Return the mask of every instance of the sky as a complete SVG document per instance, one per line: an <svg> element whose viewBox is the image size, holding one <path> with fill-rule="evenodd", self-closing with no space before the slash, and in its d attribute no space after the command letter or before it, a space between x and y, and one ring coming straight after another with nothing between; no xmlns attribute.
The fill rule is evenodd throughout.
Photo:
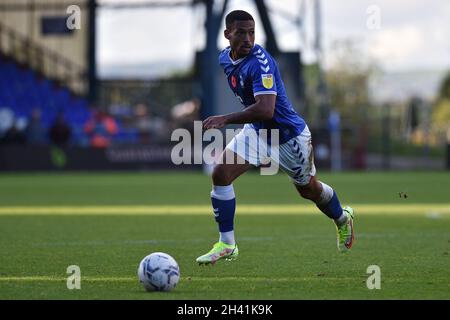
<svg viewBox="0 0 450 320"><path fill-rule="evenodd" d="M334 43L346 40L351 40L358 44L364 56L379 63L383 70L391 72L450 69L450 1L446 0L339 0L322 0L322 32L323 62L326 67L333 65L335 60ZM100 69L106 66L130 64L164 64L170 62L182 68L187 67L192 63L195 51L204 47L205 32L203 28L204 18L204 7L200 5L194 8L189 6L173 8L112 10L104 8L98 11L98 47L97 58ZM301 0L267 0L278 43L282 50L302 50L304 62L309 63L317 60L313 44L314 32L312 14L313 0L303 0L307 7L303 28L285 18L287 12L290 16L299 17ZM230 0L227 10L242 9L248 11L254 16L256 24L256 42L263 43L265 38L256 8L250 0ZM227 46L225 39L219 33L218 48ZM124 2L124 0L100 0L100 3ZM137 2L146 0L132 0L128 2Z"/></svg>

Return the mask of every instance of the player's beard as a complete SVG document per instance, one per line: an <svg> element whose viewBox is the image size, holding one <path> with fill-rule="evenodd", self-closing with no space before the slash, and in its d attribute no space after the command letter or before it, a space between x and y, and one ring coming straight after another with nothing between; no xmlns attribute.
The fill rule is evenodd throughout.
<svg viewBox="0 0 450 320"><path fill-rule="evenodd" d="M238 59L246 56L250 54L251 51L253 46L248 47L243 45L242 45L238 47L238 48L235 52Z"/></svg>

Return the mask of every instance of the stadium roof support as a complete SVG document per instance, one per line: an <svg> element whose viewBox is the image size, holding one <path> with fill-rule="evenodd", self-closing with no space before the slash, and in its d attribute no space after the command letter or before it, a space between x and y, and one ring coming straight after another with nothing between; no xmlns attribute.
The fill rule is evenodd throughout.
<svg viewBox="0 0 450 320"><path fill-rule="evenodd" d="M206 7L206 21L205 25L206 31L206 46L204 51L201 56L200 75L203 94L202 95L202 104L201 115L204 120L207 117L214 114L214 108L216 95L215 70L217 70L217 54L218 50L217 45L217 37L228 2L228 0L224 0L222 9L219 13L214 11L214 0L205 0L204 3Z"/></svg>
<svg viewBox="0 0 450 320"><path fill-rule="evenodd" d="M217 55L218 51L217 44L217 40L218 34L221 29L221 23L227 7L228 0L223 0L223 6L220 12L214 12L214 0L203 0L203 2L206 7L206 21L205 25L206 31L206 46L201 56L200 75L203 93L202 110L202 118L204 119L211 115L215 114L216 89L215 76L215 70L217 70ZM262 21L264 30L266 34L266 48L276 56L280 52L268 13L268 9L264 0L254 0L260 17Z"/></svg>
<svg viewBox="0 0 450 320"><path fill-rule="evenodd" d="M254 0L260 17L263 24L263 27L266 34L266 47L273 55L277 55L279 52L279 50L276 39L269 16L268 15L268 11L264 0Z"/></svg>
<svg viewBox="0 0 450 320"><path fill-rule="evenodd" d="M96 14L97 4L96 0L88 0L88 7L89 31L87 39L88 43L87 49L88 73L88 97L90 102L93 103L96 101L97 95L97 76L96 53Z"/></svg>

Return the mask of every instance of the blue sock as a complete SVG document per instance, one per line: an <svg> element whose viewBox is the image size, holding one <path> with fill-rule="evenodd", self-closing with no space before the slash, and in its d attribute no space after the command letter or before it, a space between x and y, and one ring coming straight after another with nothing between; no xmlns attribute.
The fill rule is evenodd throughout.
<svg viewBox="0 0 450 320"><path fill-rule="evenodd" d="M330 218L335 220L339 219L342 215L343 214L343 210L339 201L339 200L335 191L333 191L333 194L329 202L325 204L317 204L317 207Z"/></svg>
<svg viewBox="0 0 450 320"><path fill-rule="evenodd" d="M211 193L211 200L214 212L216 222L218 223L220 233L232 231L234 230L234 219L236 203L235 198L233 187L232 184L228 186L213 186L213 190Z"/></svg>

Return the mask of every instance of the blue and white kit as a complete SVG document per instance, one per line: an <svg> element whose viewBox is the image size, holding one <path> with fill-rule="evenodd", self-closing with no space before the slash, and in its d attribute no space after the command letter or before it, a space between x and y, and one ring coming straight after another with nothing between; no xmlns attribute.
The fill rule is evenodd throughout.
<svg viewBox="0 0 450 320"><path fill-rule="evenodd" d="M236 135L226 147L253 165L258 166L267 162L261 155L265 155L273 161L277 162L282 170L286 172L296 185L305 185L309 183L311 177L315 175L316 171L314 164L310 132L305 122L293 108L286 94L283 82L281 78L277 64L267 51L259 45L255 44L250 54L245 57L234 61L230 56L230 46L223 50L220 55L219 62L223 68L228 80L229 85L234 94L245 107L252 105L256 102L255 96L263 94L272 94L277 96L273 118L269 120L246 124L241 132ZM277 128L279 139L278 153L271 153L266 149L270 149L270 140L259 139L258 143L250 143L248 137L258 133L260 129L266 129L269 138L272 130ZM251 135L249 131L254 131Z"/></svg>

